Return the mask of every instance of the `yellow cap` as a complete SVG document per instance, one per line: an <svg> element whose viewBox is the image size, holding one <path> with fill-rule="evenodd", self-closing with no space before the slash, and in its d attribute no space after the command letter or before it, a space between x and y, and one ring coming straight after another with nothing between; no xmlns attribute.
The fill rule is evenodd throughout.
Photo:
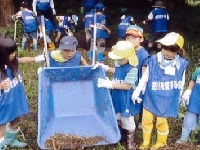
<svg viewBox="0 0 200 150"><path fill-rule="evenodd" d="M138 59L135 53L134 45L131 42L127 41L119 41L112 47L112 51L108 53L108 56L112 59L117 59L115 60L120 59L126 58L128 59L130 64L134 66L138 65Z"/></svg>
<svg viewBox="0 0 200 150"><path fill-rule="evenodd" d="M184 39L183 38L180 34L173 32L166 34L166 36L161 39L156 41L157 42L161 43L162 45L169 46L176 44L181 48L183 48L184 43Z"/></svg>

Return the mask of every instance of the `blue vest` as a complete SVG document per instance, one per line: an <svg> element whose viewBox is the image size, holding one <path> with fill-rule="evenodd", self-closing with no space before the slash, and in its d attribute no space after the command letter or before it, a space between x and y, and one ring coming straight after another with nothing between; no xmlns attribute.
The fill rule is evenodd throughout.
<svg viewBox="0 0 200 150"><path fill-rule="evenodd" d="M112 99L115 110L115 113L120 113L125 117L129 117L130 115L134 115L139 113L141 110L141 104L135 103L137 104L133 104L132 99L131 101L131 96L133 91L132 87L130 90L121 90L115 89L111 90ZM127 73L134 67L129 64L126 64L119 67L116 67L113 79L118 82L122 82L124 81L127 74Z"/></svg>
<svg viewBox="0 0 200 150"><path fill-rule="evenodd" d="M42 10L42 11L51 9L50 2L50 0L37 0L36 9L38 10Z"/></svg>
<svg viewBox="0 0 200 150"><path fill-rule="evenodd" d="M54 60L51 56L50 54L49 58L50 56L50 66L53 67L74 67L82 65L81 64L81 53L80 52L76 52L75 56L71 59L65 62L59 62Z"/></svg>
<svg viewBox="0 0 200 150"><path fill-rule="evenodd" d="M92 12L87 12L84 19L84 28L89 28L89 26L92 22L94 16L94 12L90 11Z"/></svg>
<svg viewBox="0 0 200 150"><path fill-rule="evenodd" d="M196 79L196 82L192 90L192 92L190 98L189 104L188 107L188 111L198 114L200 114L200 95L199 97L200 89L200 72L199 72Z"/></svg>
<svg viewBox="0 0 200 150"><path fill-rule="evenodd" d="M99 28L102 22L106 17L105 15L96 15L96 23L97 29L96 34L96 38L108 38L109 36L107 31L103 29L99 29L98 26ZM92 31L92 37L93 39L94 32L94 28ZM93 25L94 23L94 17L92 23Z"/></svg>
<svg viewBox="0 0 200 150"><path fill-rule="evenodd" d="M5 90L1 90L0 101L0 125L6 124L7 123L15 119L16 118L26 114L29 113L28 102L27 104L27 99L22 81L22 76L21 78L19 70L18 72L18 78L20 79L13 78L13 74L12 76L11 71L8 67L7 70L7 77L10 78L11 82L11 86L9 89Z"/></svg>
<svg viewBox="0 0 200 150"><path fill-rule="evenodd" d="M122 38L125 37L126 30L129 25L130 27L131 18L133 17L129 16L127 16L123 19L121 19L121 21L119 25L118 26L118 37Z"/></svg>
<svg viewBox="0 0 200 150"><path fill-rule="evenodd" d="M45 20L45 29L50 32L52 32L56 29L55 28L53 24L50 20L46 19Z"/></svg>
<svg viewBox="0 0 200 150"><path fill-rule="evenodd" d="M152 10L153 18L151 26L152 27L152 31L155 32L168 32L168 23L167 16L168 14L166 9L164 8L156 8Z"/></svg>
<svg viewBox="0 0 200 150"><path fill-rule="evenodd" d="M169 75L164 73L164 69L161 69L158 64L156 55L153 55L149 60L149 78L144 96L143 103L143 107L155 115L161 117L176 117L178 113L179 105L180 93L182 85L182 76L188 64L188 62L184 59L180 57L180 66L181 66L179 70L176 69L176 75Z"/></svg>
<svg viewBox="0 0 200 150"><path fill-rule="evenodd" d="M24 10L22 11L22 15L24 26L24 31L25 33L29 33L37 30L38 24L37 26L37 22L35 18L35 16L34 18L32 12Z"/></svg>
<svg viewBox="0 0 200 150"><path fill-rule="evenodd" d="M145 48L143 47L140 49L135 51L136 53L136 55L138 59L138 66L137 64L138 72L138 82L139 80L142 76L142 68L145 64L147 67L148 63L148 59L149 55Z"/></svg>

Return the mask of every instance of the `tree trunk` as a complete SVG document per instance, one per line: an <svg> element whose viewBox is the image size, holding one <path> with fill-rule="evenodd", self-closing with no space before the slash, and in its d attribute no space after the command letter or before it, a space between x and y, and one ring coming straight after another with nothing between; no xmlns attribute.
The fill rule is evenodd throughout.
<svg viewBox="0 0 200 150"><path fill-rule="evenodd" d="M14 13L14 5L13 0L0 0L0 26L4 27L8 27L11 26L11 17Z"/></svg>

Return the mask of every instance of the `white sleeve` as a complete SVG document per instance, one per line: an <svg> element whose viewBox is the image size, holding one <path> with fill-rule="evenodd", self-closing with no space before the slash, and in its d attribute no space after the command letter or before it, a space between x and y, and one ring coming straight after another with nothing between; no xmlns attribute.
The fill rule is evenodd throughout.
<svg viewBox="0 0 200 150"><path fill-rule="evenodd" d="M54 8L54 1L52 0L50 0L50 5L53 10Z"/></svg>
<svg viewBox="0 0 200 150"><path fill-rule="evenodd" d="M32 4L33 12L36 12L36 8L37 0L33 0Z"/></svg>
<svg viewBox="0 0 200 150"><path fill-rule="evenodd" d="M182 77L182 85L180 93L180 98L181 96L182 95L185 83L185 71L187 70L185 70Z"/></svg>
<svg viewBox="0 0 200 150"><path fill-rule="evenodd" d="M146 89L146 85L148 81L149 77L149 68L148 65L144 73L139 81L139 83L137 87L136 88L137 90L141 92L142 91L143 91L145 87Z"/></svg>
<svg viewBox="0 0 200 150"><path fill-rule="evenodd" d="M153 13L151 11L148 16L148 19L153 20Z"/></svg>

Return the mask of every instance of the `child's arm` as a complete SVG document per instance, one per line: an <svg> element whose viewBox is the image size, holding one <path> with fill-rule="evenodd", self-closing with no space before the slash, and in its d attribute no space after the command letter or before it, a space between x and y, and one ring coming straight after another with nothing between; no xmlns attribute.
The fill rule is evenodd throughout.
<svg viewBox="0 0 200 150"><path fill-rule="evenodd" d="M21 63L34 62L41 62L45 61L45 59L44 55L39 55L35 57L24 57L18 58L18 61Z"/></svg>
<svg viewBox="0 0 200 150"><path fill-rule="evenodd" d="M85 59L81 56L81 63L82 65L87 66L88 65Z"/></svg>

